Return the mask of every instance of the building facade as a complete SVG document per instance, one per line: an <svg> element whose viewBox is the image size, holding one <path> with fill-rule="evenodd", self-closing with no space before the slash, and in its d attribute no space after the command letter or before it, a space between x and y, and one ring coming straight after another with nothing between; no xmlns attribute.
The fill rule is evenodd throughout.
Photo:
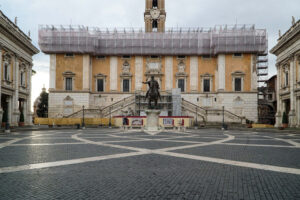
<svg viewBox="0 0 300 200"><path fill-rule="evenodd" d="M289 127L300 127L300 19L296 22L293 17L291 28L285 33L281 37L280 33L277 45L270 51L277 56L276 66L277 68L277 105L276 122L276 126L279 127L282 125L282 118L284 111L289 117Z"/></svg>
<svg viewBox="0 0 300 200"><path fill-rule="evenodd" d="M83 104L88 109L101 109L127 99L136 94L144 94L148 87L141 83L153 76L158 80L162 93L171 95L172 89L179 88L183 99L200 108L217 111L223 107L235 115L242 116L253 121L257 121L257 60L259 55L265 53L267 49L266 30L257 29L253 26L220 26L208 29L199 28L189 29L173 29L165 30L165 22L166 16L164 0L146 0L145 23L145 32L141 30L113 30L83 27L41 26L39 30L39 44L43 52L50 55L49 117L59 117L68 116L82 109ZM186 109L182 115L191 115ZM172 115L167 110L163 115Z"/></svg>
<svg viewBox="0 0 300 200"><path fill-rule="evenodd" d="M25 34L18 28L16 24L11 21L0 11L0 68L1 66L0 75L1 79L0 86L1 101L0 116L2 122L3 117L7 119L11 126L17 126L20 119L20 115L24 114L25 124L28 125L32 124L31 99L31 80L33 63L32 62L32 56L40 51L36 47L32 45L30 37Z"/></svg>

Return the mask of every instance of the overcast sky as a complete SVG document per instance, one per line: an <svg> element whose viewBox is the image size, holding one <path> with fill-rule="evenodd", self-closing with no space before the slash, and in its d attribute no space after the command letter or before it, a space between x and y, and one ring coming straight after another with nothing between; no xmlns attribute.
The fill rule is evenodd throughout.
<svg viewBox="0 0 300 200"><path fill-rule="evenodd" d="M16 16L18 17L18 26L26 33L31 32L31 37L34 43L38 48L38 24L70 25L81 25L97 27L144 27L144 22L143 15L145 7L145 0L43 0L0 0L1 11L13 21ZM292 16L295 16L296 20L300 20L300 0L290 0L286 1L278 0L248 0L248 1L234 0L166 0L166 10L167 14L166 27L213 27L214 25L229 24L255 24L257 28L267 29L269 37L269 49L273 47L276 43L279 29L284 33L291 25ZM41 53L34 57L34 69L38 72L33 78L32 102L38 96L44 84L48 89L49 81L49 57ZM275 57L269 54L269 76L276 74L275 65Z"/></svg>

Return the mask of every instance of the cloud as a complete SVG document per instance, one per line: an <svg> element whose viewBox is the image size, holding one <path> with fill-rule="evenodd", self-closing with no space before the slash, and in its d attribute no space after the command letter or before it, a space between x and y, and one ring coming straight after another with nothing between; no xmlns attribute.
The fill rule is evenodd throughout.
<svg viewBox="0 0 300 200"><path fill-rule="evenodd" d="M69 24L102 27L144 27L143 13L145 8L145 0L62 0L2 0L0 9L12 20L18 15L18 25L26 34L30 29L33 42L37 47L38 43L38 24L44 24L67 25ZM220 0L166 0L166 10L167 14L166 27L213 27L214 25L225 24L255 24L257 28L267 29L269 36L269 50L276 44L278 36L278 30L281 29L283 34L291 25L291 16L295 16L296 19L300 19L300 0L294 0L285 1L279 0L253 0L249 1L231 0L222 1ZM49 57L41 53L38 55L34 56L34 68L38 73L33 78L33 98L34 100L44 84L48 87ZM275 56L269 55L269 66L270 76L276 73L275 64Z"/></svg>

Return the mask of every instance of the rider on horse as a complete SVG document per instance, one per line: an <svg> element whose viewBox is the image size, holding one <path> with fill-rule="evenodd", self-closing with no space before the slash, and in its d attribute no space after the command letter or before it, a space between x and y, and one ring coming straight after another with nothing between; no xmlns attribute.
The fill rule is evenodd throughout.
<svg viewBox="0 0 300 200"><path fill-rule="evenodd" d="M154 78L154 76L151 76L151 80L146 82L143 82L143 84L148 84L149 88L149 89L146 94L146 98L149 98L149 108L151 105L151 101L154 100L155 102L155 106L157 106L157 102L158 98L162 99L161 98L159 91L160 88L158 83Z"/></svg>

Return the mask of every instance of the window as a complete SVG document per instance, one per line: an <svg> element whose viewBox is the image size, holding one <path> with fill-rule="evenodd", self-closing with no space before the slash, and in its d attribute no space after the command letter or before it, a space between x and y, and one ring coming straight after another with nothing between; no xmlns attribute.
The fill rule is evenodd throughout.
<svg viewBox="0 0 300 200"><path fill-rule="evenodd" d="M129 92L130 91L130 87L129 83L130 85L129 79L124 79L123 82L123 92Z"/></svg>
<svg viewBox="0 0 300 200"><path fill-rule="evenodd" d="M74 57L74 54L72 53L67 53L66 52L65 57Z"/></svg>
<svg viewBox="0 0 300 200"><path fill-rule="evenodd" d="M236 57L242 57L244 55L241 53L234 53L233 56Z"/></svg>
<svg viewBox="0 0 300 200"><path fill-rule="evenodd" d="M179 59L185 59L186 57L187 56L180 55L176 57Z"/></svg>
<svg viewBox="0 0 300 200"><path fill-rule="evenodd" d="M240 92L238 91L242 91L242 79L240 78L235 78L234 83L235 91Z"/></svg>
<svg viewBox="0 0 300 200"><path fill-rule="evenodd" d="M96 56L96 59L101 60L103 60L107 57L103 56Z"/></svg>
<svg viewBox="0 0 300 200"><path fill-rule="evenodd" d="M24 74L26 74L22 71L20 74L20 85L23 86L25 85L25 79Z"/></svg>
<svg viewBox="0 0 300 200"><path fill-rule="evenodd" d="M203 82L203 88L204 86L203 91L206 92L210 92L210 79L204 79Z"/></svg>
<svg viewBox="0 0 300 200"><path fill-rule="evenodd" d="M10 77L9 79L9 65L10 64L6 63L4 65L4 80L9 81Z"/></svg>
<svg viewBox="0 0 300 200"><path fill-rule="evenodd" d="M122 58L125 59L130 59L132 57L128 55L123 55Z"/></svg>
<svg viewBox="0 0 300 200"><path fill-rule="evenodd" d="M104 92L104 79L97 79L97 91L100 92Z"/></svg>
<svg viewBox="0 0 300 200"><path fill-rule="evenodd" d="M289 84L289 73L287 72L285 72L285 86L287 87Z"/></svg>
<svg viewBox="0 0 300 200"><path fill-rule="evenodd" d="M157 20L153 20L152 25L153 31L156 32L157 32L158 25Z"/></svg>
<svg viewBox="0 0 300 200"><path fill-rule="evenodd" d="M66 79L65 89L68 91L72 91L72 78L66 78L65 81Z"/></svg>
<svg viewBox="0 0 300 200"><path fill-rule="evenodd" d="M150 56L152 57L150 58L155 59L159 58L159 56L153 55Z"/></svg>
<svg viewBox="0 0 300 200"><path fill-rule="evenodd" d="M181 90L181 92L184 92L185 90L185 79L178 79L178 88L182 89Z"/></svg>
<svg viewBox="0 0 300 200"><path fill-rule="evenodd" d="M158 6L158 0L153 0L153 8L157 8Z"/></svg>
<svg viewBox="0 0 300 200"><path fill-rule="evenodd" d="M202 58L205 59L211 59L211 55L203 55Z"/></svg>

